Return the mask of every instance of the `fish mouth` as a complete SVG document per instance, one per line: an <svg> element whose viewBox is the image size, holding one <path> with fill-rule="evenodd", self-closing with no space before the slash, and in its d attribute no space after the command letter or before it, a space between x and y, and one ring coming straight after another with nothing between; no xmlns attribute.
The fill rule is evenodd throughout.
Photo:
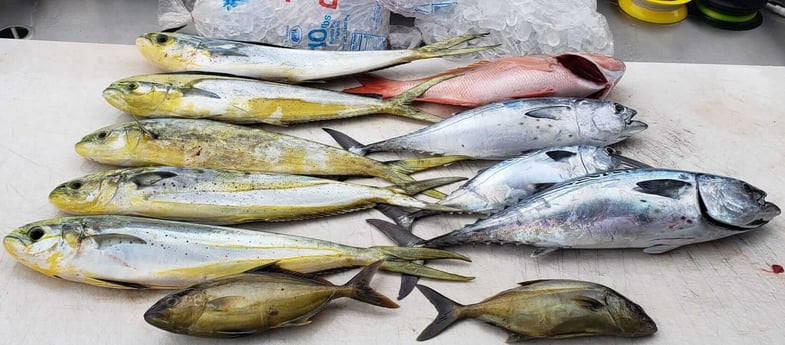
<svg viewBox="0 0 785 345"><path fill-rule="evenodd" d="M5 236L3 240L3 245L7 252L18 261L18 253L27 245L23 239L9 234L9 235Z"/></svg>
<svg viewBox="0 0 785 345"><path fill-rule="evenodd" d="M623 131L623 136L624 136L628 137L645 130L648 128L648 124L644 122L635 120L629 120L626 124L626 125Z"/></svg>
<svg viewBox="0 0 785 345"><path fill-rule="evenodd" d="M125 111L130 107L123 96L122 92L118 90L111 86L105 89L102 93L103 98L109 103L113 106L117 108Z"/></svg>
<svg viewBox="0 0 785 345"><path fill-rule="evenodd" d="M154 326L160 328L165 329L169 328L170 323L169 320L170 312L167 310L157 310L153 308L144 313L144 317L145 321Z"/></svg>

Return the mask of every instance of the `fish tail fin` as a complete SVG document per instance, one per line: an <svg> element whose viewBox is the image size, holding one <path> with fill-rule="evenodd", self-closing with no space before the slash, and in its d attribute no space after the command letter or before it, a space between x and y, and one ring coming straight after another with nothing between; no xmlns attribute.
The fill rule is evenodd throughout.
<svg viewBox="0 0 785 345"><path fill-rule="evenodd" d="M434 337L459 320L463 318L461 314L461 308L463 305L457 303L428 287L421 285L417 285L418 290L430 301L437 311L437 315L433 322L424 329L417 338L418 341L422 341L430 339Z"/></svg>
<svg viewBox="0 0 785 345"><path fill-rule="evenodd" d="M383 264L384 260L380 260L363 269L348 282L342 286L351 289L349 297L353 299L374 305L387 308L397 308L400 306L385 296L372 289L370 286L370 282L378 270Z"/></svg>
<svg viewBox="0 0 785 345"><path fill-rule="evenodd" d="M422 244L425 240L413 234L410 229L378 219L366 219L366 222L374 227L399 246L411 247Z"/></svg>
<svg viewBox="0 0 785 345"><path fill-rule="evenodd" d="M342 91L347 93L368 94L377 94L382 96L382 98L388 98L396 96L405 91L405 86L408 82L389 79L379 76L371 74L361 74L354 77L362 86L346 89Z"/></svg>
<svg viewBox="0 0 785 345"><path fill-rule="evenodd" d="M458 161L468 160L472 157L464 156L452 155L454 156L444 156L401 160L385 162L386 166L389 168L384 178L397 185L400 185L415 180L409 174L440 166L446 165ZM426 195L438 199L446 198L446 194L433 189L422 192Z"/></svg>
<svg viewBox="0 0 785 345"><path fill-rule="evenodd" d="M467 34L451 38L415 49L414 50L414 59L420 59L458 55L482 51L493 49L501 45L494 45L468 48L450 49L450 48L469 41L489 35L488 33L481 33L477 34Z"/></svg>
<svg viewBox="0 0 785 345"><path fill-rule="evenodd" d="M459 76L461 74L447 74L432 78L413 87L390 99L383 102L383 107L381 111L387 113L424 121L433 122L440 122L443 118L423 111L416 107L410 105L414 100L435 85L443 81Z"/></svg>
<svg viewBox="0 0 785 345"><path fill-rule="evenodd" d="M468 257L448 251L417 247L408 247L378 246L369 248L374 251L374 260L379 259L385 260L380 268L387 271L434 279L454 281L469 281L475 278L469 277L447 272L432 268L419 263L411 262L416 260L437 259L456 259L466 261L471 261Z"/></svg>
<svg viewBox="0 0 785 345"><path fill-rule="evenodd" d="M364 145L348 135L342 132L329 128L321 128L329 135L340 145L343 149L356 154L364 156L369 152L368 145Z"/></svg>
<svg viewBox="0 0 785 345"><path fill-rule="evenodd" d="M399 246L414 246L424 241L423 239L413 234L410 228L406 228L400 225L397 226L388 222L377 219L368 219L365 221L378 229ZM401 300L411 293L419 280L420 277L406 274L402 274L397 300ZM424 262L418 262L424 264Z"/></svg>
<svg viewBox="0 0 785 345"><path fill-rule="evenodd" d="M442 178L437 178L422 180L416 180L402 183L398 185L387 187L387 189L397 192L402 192L410 196L418 194L430 189L446 185L465 180L465 177L440 177Z"/></svg>
<svg viewBox="0 0 785 345"><path fill-rule="evenodd" d="M410 233L414 222L417 218L421 217L424 212L420 210L414 210L385 204L378 204L374 208L396 223L398 227ZM396 242L399 245L405 245L400 243Z"/></svg>

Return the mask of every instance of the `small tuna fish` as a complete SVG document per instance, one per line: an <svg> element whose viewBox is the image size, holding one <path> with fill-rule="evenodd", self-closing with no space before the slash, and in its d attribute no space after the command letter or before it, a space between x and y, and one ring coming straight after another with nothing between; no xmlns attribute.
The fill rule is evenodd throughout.
<svg viewBox="0 0 785 345"><path fill-rule="evenodd" d="M569 280L536 280L520 283L519 287L507 290L475 304L461 305L427 287L418 285L419 289L438 311L438 317L418 336L417 341L428 340L439 334L455 322L467 318L474 318L504 329L510 333L507 343L540 338L552 338L556 339L586 336L605 336L638 337L653 335L657 330L657 326L641 307L617 292L605 286L589 282Z"/></svg>
<svg viewBox="0 0 785 345"><path fill-rule="evenodd" d="M439 248L477 243L522 244L536 247L535 256L563 248L607 249L614 248L644 248L644 252L651 254L663 253L685 245L715 240L757 229L782 213L776 205L765 200L767 194L743 181L715 175L674 170L656 169L636 169L612 171L576 178L537 193L517 204L462 228L420 243L426 247ZM382 221L373 220L373 225L389 227L387 233L395 233L396 226Z"/></svg>
<svg viewBox="0 0 785 345"><path fill-rule="evenodd" d="M381 94L384 98L397 96L408 89L434 77L452 74L461 74L461 76L433 87L417 98L418 101L471 107L475 107L516 98L547 97L568 97L605 98L623 75L625 71L624 63L612 57L585 53L567 53L556 56L534 56L504 57L489 61L481 61L465 67L455 69L422 79L401 81L388 79L368 74L355 77L363 86L345 90L345 92Z"/></svg>
<svg viewBox="0 0 785 345"><path fill-rule="evenodd" d="M49 200L61 210L73 214L121 214L218 224L227 224L257 221L281 221L305 219L340 214L370 208L379 203L440 211L458 211L452 208L424 202L403 193L415 194L428 189L461 180L464 178L440 178L429 180L408 182L402 188L392 187L384 188L360 185L307 176L257 173L201 168L147 167L112 170L90 175L61 184L50 193Z"/></svg>
<svg viewBox="0 0 785 345"><path fill-rule="evenodd" d="M156 32L144 34L136 39L136 46L145 58L167 71L197 71L222 73L274 81L296 82L322 80L376 70L417 60L477 52L495 48L498 45L457 49L448 49L488 34L467 34L412 50L354 51L331 51L292 49L245 42L207 38L177 33Z"/></svg>
<svg viewBox="0 0 785 345"><path fill-rule="evenodd" d="M422 111L408 104L417 96L433 85L455 76L445 75L425 82L388 101L327 90L234 77L199 74L156 74L130 77L114 82L104 90L103 97L114 107L134 115L153 118L163 117L203 118L232 123L265 123L275 125L283 125L323 120L341 119L377 113L387 113L430 122L439 122L442 118Z"/></svg>
<svg viewBox="0 0 785 345"><path fill-rule="evenodd" d="M384 151L410 151L441 155L458 154L478 159L506 159L516 157L525 152L553 146L582 145L605 146L621 141L647 128L646 123L631 120L637 111L619 104L603 100L564 98L539 98L517 100L492 104L464 112L411 133L367 145L363 145L344 134L327 128L328 133L343 147L356 154Z"/></svg>
<svg viewBox="0 0 785 345"><path fill-rule="evenodd" d="M219 278L195 285L164 297L152 306L144 315L145 320L153 326L174 333L205 337L237 337L255 334L275 328L309 325L313 316L321 312L332 300L343 297L347 297L370 304L387 308L398 308L397 304L372 289L368 284L383 262L377 262L365 268L347 283L341 286L336 285L316 276L282 270L272 264L245 273Z"/></svg>

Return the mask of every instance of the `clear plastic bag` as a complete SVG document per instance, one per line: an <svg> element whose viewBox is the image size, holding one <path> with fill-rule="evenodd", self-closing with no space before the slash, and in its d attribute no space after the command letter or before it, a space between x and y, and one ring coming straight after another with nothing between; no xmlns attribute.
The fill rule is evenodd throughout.
<svg viewBox="0 0 785 345"><path fill-rule="evenodd" d="M454 59L487 59L502 56L545 54L553 55L568 52L586 52L613 55L613 41L611 33L604 16L596 12L596 0L566 0L562 1L540 0L515 0L505 1L503 5L496 1L458 0L456 5L443 8L428 16L417 16L414 25L421 32L424 42L428 44L469 32L490 32L489 36L470 45L497 43L501 44L499 48L467 56L459 56ZM384 0L388 2L416 2L416 0Z"/></svg>
<svg viewBox="0 0 785 345"><path fill-rule="evenodd" d="M171 28L193 23L197 32L203 36L208 37L260 42L304 49L335 50L386 50L390 12L375 0L308 0L304 1L266 0L195 0L190 11L181 0L159 0L159 24L164 28Z"/></svg>

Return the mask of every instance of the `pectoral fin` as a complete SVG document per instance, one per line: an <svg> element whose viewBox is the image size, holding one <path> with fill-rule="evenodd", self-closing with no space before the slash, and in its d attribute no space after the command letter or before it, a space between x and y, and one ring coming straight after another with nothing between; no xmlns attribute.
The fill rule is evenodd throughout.
<svg viewBox="0 0 785 345"><path fill-rule="evenodd" d="M89 239L95 242L99 249L114 245L121 244L148 244L145 240L131 235L121 234L100 234L89 236Z"/></svg>
<svg viewBox="0 0 785 345"><path fill-rule="evenodd" d="M530 117L544 119L558 120L564 116L564 113L571 110L571 107L564 105L560 105L556 106L551 106L543 107L536 109L530 111L524 114Z"/></svg>
<svg viewBox="0 0 785 345"><path fill-rule="evenodd" d="M562 150L551 150L544 153L554 161L559 161L570 158L571 157L576 155L576 153L574 152Z"/></svg>
<svg viewBox="0 0 785 345"><path fill-rule="evenodd" d="M606 305L601 302L595 299L585 296L576 296L572 298L575 303L584 308L588 309L592 311L598 311Z"/></svg>
<svg viewBox="0 0 785 345"><path fill-rule="evenodd" d="M139 188L149 187L162 180L178 176L178 174L173 172L167 171L155 171L153 172L146 172L135 175L130 177L129 181L135 184Z"/></svg>
<svg viewBox="0 0 785 345"><path fill-rule="evenodd" d="M227 296L214 299L207 302L207 306L217 311L228 311L232 310L237 309L246 304L246 298L242 296Z"/></svg>
<svg viewBox="0 0 785 345"><path fill-rule="evenodd" d="M685 181L672 179L657 179L653 180L641 181L637 183L638 188L634 188L635 191L648 194L657 195L678 200L683 192L683 187L692 186L690 183Z"/></svg>

